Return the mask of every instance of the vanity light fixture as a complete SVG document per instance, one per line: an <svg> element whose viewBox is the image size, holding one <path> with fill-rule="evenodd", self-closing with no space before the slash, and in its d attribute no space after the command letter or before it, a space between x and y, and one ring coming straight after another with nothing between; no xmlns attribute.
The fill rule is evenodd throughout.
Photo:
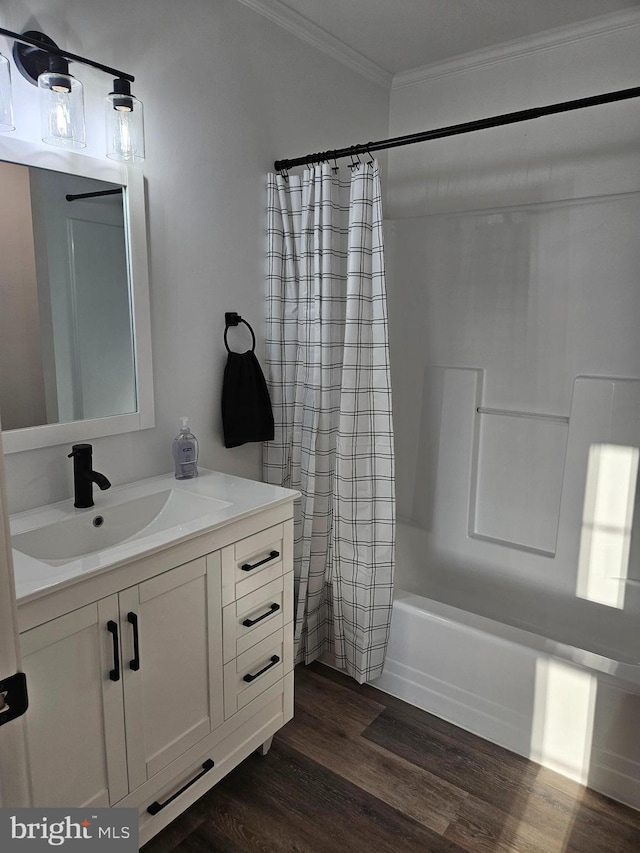
<svg viewBox="0 0 640 853"><path fill-rule="evenodd" d="M40 95L42 138L45 143L64 148L82 148L86 146L83 89L81 82L69 73L69 62L81 63L100 70L114 78L113 90L106 98L106 124L107 158L128 163L139 163L145 159L142 103L131 92L131 84L136 79L131 75L61 49L46 35L37 31L29 31L19 34L0 27L0 34L14 39L13 56L17 67L24 78L38 87ZM0 53L0 130L13 131L9 62Z"/></svg>
<svg viewBox="0 0 640 853"><path fill-rule="evenodd" d="M9 60L0 53L0 132L9 132L14 130L11 94L11 78Z"/></svg>
<svg viewBox="0 0 640 853"><path fill-rule="evenodd" d="M139 100L131 94L130 81L118 77L113 84L113 91L106 96L105 106L106 155L110 159L127 162L141 162L145 159L144 139L143 106Z"/></svg>
<svg viewBox="0 0 640 853"><path fill-rule="evenodd" d="M86 146L83 92L82 84L68 73L68 61L60 56L49 54L49 70L40 74L37 79L40 101L42 141L52 145L65 148L82 148Z"/></svg>

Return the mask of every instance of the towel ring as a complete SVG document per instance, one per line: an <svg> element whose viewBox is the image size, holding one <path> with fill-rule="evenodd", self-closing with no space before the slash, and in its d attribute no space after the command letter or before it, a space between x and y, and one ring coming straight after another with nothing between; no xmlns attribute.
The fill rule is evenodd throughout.
<svg viewBox="0 0 640 853"><path fill-rule="evenodd" d="M227 340L228 329L232 326L238 326L241 322L245 324L251 333L252 339L252 346L251 351L255 353L256 338L253 330L249 323L245 320L236 312L225 312L225 321L224 342L227 352L231 353Z"/></svg>

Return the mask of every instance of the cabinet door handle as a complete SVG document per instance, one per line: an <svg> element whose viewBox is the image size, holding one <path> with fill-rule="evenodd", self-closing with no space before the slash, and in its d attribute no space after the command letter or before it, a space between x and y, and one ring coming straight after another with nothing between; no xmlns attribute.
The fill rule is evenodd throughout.
<svg viewBox="0 0 640 853"><path fill-rule="evenodd" d="M258 672L254 674L248 674L244 675L243 680L246 682L251 682L256 679L277 664L280 660L279 655L273 655L270 660L270 663Z"/></svg>
<svg viewBox="0 0 640 853"><path fill-rule="evenodd" d="M129 665L130 669L136 671L140 670L139 636L138 619L137 613L129 612L127 615L127 620L132 626L133 630L134 652L134 657L130 660Z"/></svg>
<svg viewBox="0 0 640 853"><path fill-rule="evenodd" d="M116 682L120 680L120 662L118 642L118 623L110 619L107 623L107 630L112 634L113 648L113 658L114 668L110 670L109 675L110 680Z"/></svg>
<svg viewBox="0 0 640 853"><path fill-rule="evenodd" d="M276 603L271 603L269 610L260 616L254 619L248 619L243 620L242 625L246 627L251 627L268 617L280 609L280 605Z"/></svg>
<svg viewBox="0 0 640 853"><path fill-rule="evenodd" d="M214 761L211 759L207 759L202 765L202 771L163 803L155 801L147 807L147 812L152 815L154 815L158 813L172 802L194 784L214 767Z"/></svg>
<svg viewBox="0 0 640 853"><path fill-rule="evenodd" d="M280 556L280 551L272 550L268 556L262 560L254 564L250 564L246 563L240 566L242 571L250 571L262 565L267 562L276 558Z"/></svg>

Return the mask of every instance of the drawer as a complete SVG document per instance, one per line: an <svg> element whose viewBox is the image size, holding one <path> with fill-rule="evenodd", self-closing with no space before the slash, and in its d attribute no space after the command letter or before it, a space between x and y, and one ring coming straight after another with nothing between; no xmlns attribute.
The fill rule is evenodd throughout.
<svg viewBox="0 0 640 853"><path fill-rule="evenodd" d="M287 521L256 533L222 549L222 600L223 606L227 605L288 572L292 571L292 521Z"/></svg>
<svg viewBox="0 0 640 853"><path fill-rule="evenodd" d="M225 720L230 717L268 688L275 684L293 669L293 621L289 623L225 665L224 670L224 694Z"/></svg>
<svg viewBox="0 0 640 853"><path fill-rule="evenodd" d="M293 572L287 574L273 580L225 607L223 611L223 662L227 663L237 656L242 654L293 619Z"/></svg>

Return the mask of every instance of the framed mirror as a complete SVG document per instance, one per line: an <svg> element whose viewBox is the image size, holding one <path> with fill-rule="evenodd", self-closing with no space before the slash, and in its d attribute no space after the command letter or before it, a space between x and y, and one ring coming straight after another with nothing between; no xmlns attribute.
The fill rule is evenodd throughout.
<svg viewBox="0 0 640 853"><path fill-rule="evenodd" d="M137 169L74 154L44 151L19 140L0 138L0 187L6 203L0 214L0 410L2 414L4 451L8 453L148 428L154 426L146 224L143 176Z"/></svg>

